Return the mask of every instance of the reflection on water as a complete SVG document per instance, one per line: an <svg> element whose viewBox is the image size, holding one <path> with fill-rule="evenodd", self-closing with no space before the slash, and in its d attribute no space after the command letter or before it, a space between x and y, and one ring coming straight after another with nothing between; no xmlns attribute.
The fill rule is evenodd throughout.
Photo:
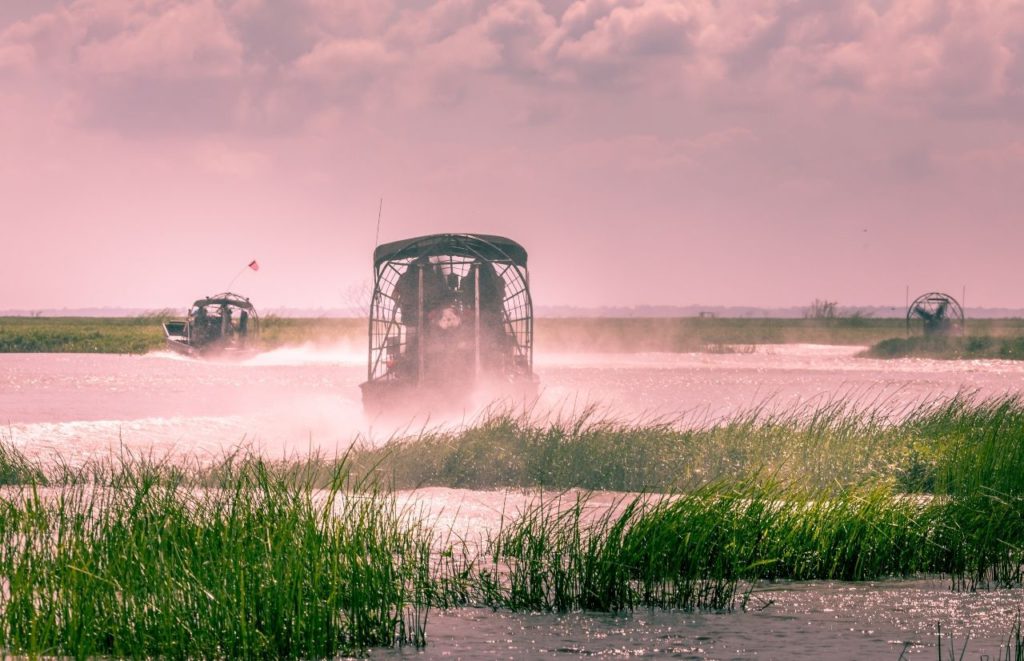
<svg viewBox="0 0 1024 661"><path fill-rule="evenodd" d="M498 613L485 609L459 609L431 614L428 624L428 647L424 650L376 650L372 657L400 657L482 659L505 658L514 659L572 655L589 656L633 656L692 659L898 659L905 649L910 658L936 659L936 626L952 636L958 655L966 643L964 659L997 658L1024 606L1024 589L952 592L949 581L936 578L865 583L766 581L752 586L746 606L730 613L698 613L641 609L630 614L576 613L562 615ZM472 544L497 527L502 517L513 517L537 499L537 494L514 491L482 491L430 488L401 494L399 504L409 512ZM587 504L596 513L622 503L621 494L594 493ZM566 508L576 502L574 492L559 497Z"/></svg>
<svg viewBox="0 0 1024 661"><path fill-rule="evenodd" d="M0 354L0 433L33 457L75 462L120 451L191 454L214 457L246 444L273 458L317 450L339 455L358 437L384 441L397 427L362 417L358 385L365 377L364 353L344 345L333 349L287 348L235 363L198 361L162 353L139 356L60 354ZM465 610L430 615L428 650L377 650L372 656L420 656L485 659L584 655L692 658L898 658L909 641L922 658L934 658L935 622L954 632L958 645L971 636L965 659L996 654L1022 602L1020 590L952 594L944 581L887 583L758 585L751 603L757 610L729 614L640 612L627 616L593 614L537 615ZM660 416L699 422L761 405L781 409L843 397L894 408L966 390L985 396L1017 392L1024 376L1024 363L1000 361L867 360L853 357L859 348L785 345L732 354L585 354L536 357L543 393L535 411L571 412L596 402L612 415L632 418ZM404 496L440 527L476 534L493 526L526 495L433 489ZM447 421L419 418L397 428L399 434ZM612 502L613 496L599 496L597 502ZM473 418L472 410L453 422Z"/></svg>
<svg viewBox="0 0 1024 661"><path fill-rule="evenodd" d="M513 659L576 656L700 659L899 659L904 652L909 658L936 659L935 622L952 633L957 655L964 649L964 659L999 658L1000 647L1016 616L1020 594L1007 592L957 596L942 591L942 586L914 582L894 584L802 584L777 589L765 588L756 594L761 609L726 613L690 613L643 610L629 614L571 613L565 615L497 613L482 609L463 609L432 614L428 623L427 649L420 651L409 649L375 650L372 658L401 657L475 659ZM903 617L907 609L916 612L914 617Z"/></svg>

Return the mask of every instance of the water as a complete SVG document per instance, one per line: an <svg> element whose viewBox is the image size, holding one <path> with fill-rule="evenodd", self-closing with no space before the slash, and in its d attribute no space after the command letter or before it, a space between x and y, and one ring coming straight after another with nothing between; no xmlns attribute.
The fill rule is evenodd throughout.
<svg viewBox="0 0 1024 661"><path fill-rule="evenodd" d="M236 364L198 361L161 353L139 356L67 354L0 354L0 434L37 459L75 462L116 452L181 453L214 458L243 444L274 458L315 451L340 454L357 438L377 442L424 425L457 424L464 420L414 419L398 427L362 417L358 384L365 376L365 353L341 347L331 350L308 348L281 349ZM965 658L996 657L1024 598L1021 590L953 593L944 580L867 584L794 583L758 586L747 611L725 614L642 611L628 615L585 614L555 615L494 613L467 609L429 615L427 650L375 650L373 657L411 656L476 659L569 656L647 656L670 658L802 658L897 659L902 654L935 659L935 623L953 633L957 648L969 637ZM571 412L595 403L612 415L633 418L672 418L691 425L758 406L780 409L842 397L893 408L967 391L986 396L1018 391L1024 375L1024 363L997 361L866 360L854 357L857 347L784 345L731 354L593 354L537 356L542 392L537 411ZM518 493L431 489L403 495L440 523L458 530L481 531L531 496Z"/></svg>

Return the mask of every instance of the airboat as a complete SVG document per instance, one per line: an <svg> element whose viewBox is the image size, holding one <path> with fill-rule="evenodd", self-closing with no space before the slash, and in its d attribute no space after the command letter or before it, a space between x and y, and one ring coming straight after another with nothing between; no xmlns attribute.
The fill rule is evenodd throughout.
<svg viewBox="0 0 1024 661"><path fill-rule="evenodd" d="M937 336L962 335L964 328L964 314L963 309L959 302L950 295L940 292L929 292L918 297L907 306L906 322L908 335L916 327L920 327L924 336Z"/></svg>
<svg viewBox="0 0 1024 661"><path fill-rule="evenodd" d="M170 320L163 324L167 346L172 350L189 356L228 355L245 355L255 352L259 331L259 316L249 299L231 292L226 292L196 300L190 308L186 319Z"/></svg>
<svg viewBox="0 0 1024 661"><path fill-rule="evenodd" d="M513 240L498 236L470 234L435 234L380 245L373 254L374 285L369 318L369 351L367 380L361 386L364 408L371 414L413 410L448 411L464 408L476 394L488 398L536 396L537 386L533 368L533 318L525 249Z"/></svg>

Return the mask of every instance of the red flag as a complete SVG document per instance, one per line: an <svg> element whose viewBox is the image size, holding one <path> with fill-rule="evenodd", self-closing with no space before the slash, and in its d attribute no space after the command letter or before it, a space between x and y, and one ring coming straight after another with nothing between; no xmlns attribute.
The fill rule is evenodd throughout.
<svg viewBox="0 0 1024 661"><path fill-rule="evenodd" d="M259 265L255 259L248 264L248 267L255 271L259 271Z"/></svg>

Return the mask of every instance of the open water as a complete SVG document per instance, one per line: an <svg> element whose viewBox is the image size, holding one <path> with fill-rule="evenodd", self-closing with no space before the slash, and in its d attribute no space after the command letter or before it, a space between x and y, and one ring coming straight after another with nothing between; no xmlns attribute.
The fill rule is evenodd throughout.
<svg viewBox="0 0 1024 661"><path fill-rule="evenodd" d="M118 452L175 454L215 458L244 444L274 458L319 451L340 455L356 438L376 442L431 426L471 422L477 411L455 419L413 419L397 425L363 417L357 384L365 377L365 353L349 350L300 347L277 350L237 363L203 362L161 353L139 356L72 354L0 354L0 435L32 457L73 463ZM964 659L996 658L1024 599L1021 589L954 594L946 581L902 581L865 584L795 583L759 585L747 611L730 613L639 612L618 616L584 613L566 615L514 614L467 609L429 614L427 649L373 650L373 658L405 657L481 659L598 656L640 656L660 658L859 659L938 658L935 643L936 622L953 635L958 650L967 641ZM608 415L638 419L669 419L698 425L756 407L790 410L839 398L894 410L964 391L986 396L1019 392L1024 381L1024 363L1000 361L869 360L855 357L858 347L782 345L729 354L586 354L539 356L536 365L543 389L534 414L569 414L595 404ZM439 516L457 511L449 525L480 530L496 523L501 512L530 496L518 493L430 489L402 495Z"/></svg>

